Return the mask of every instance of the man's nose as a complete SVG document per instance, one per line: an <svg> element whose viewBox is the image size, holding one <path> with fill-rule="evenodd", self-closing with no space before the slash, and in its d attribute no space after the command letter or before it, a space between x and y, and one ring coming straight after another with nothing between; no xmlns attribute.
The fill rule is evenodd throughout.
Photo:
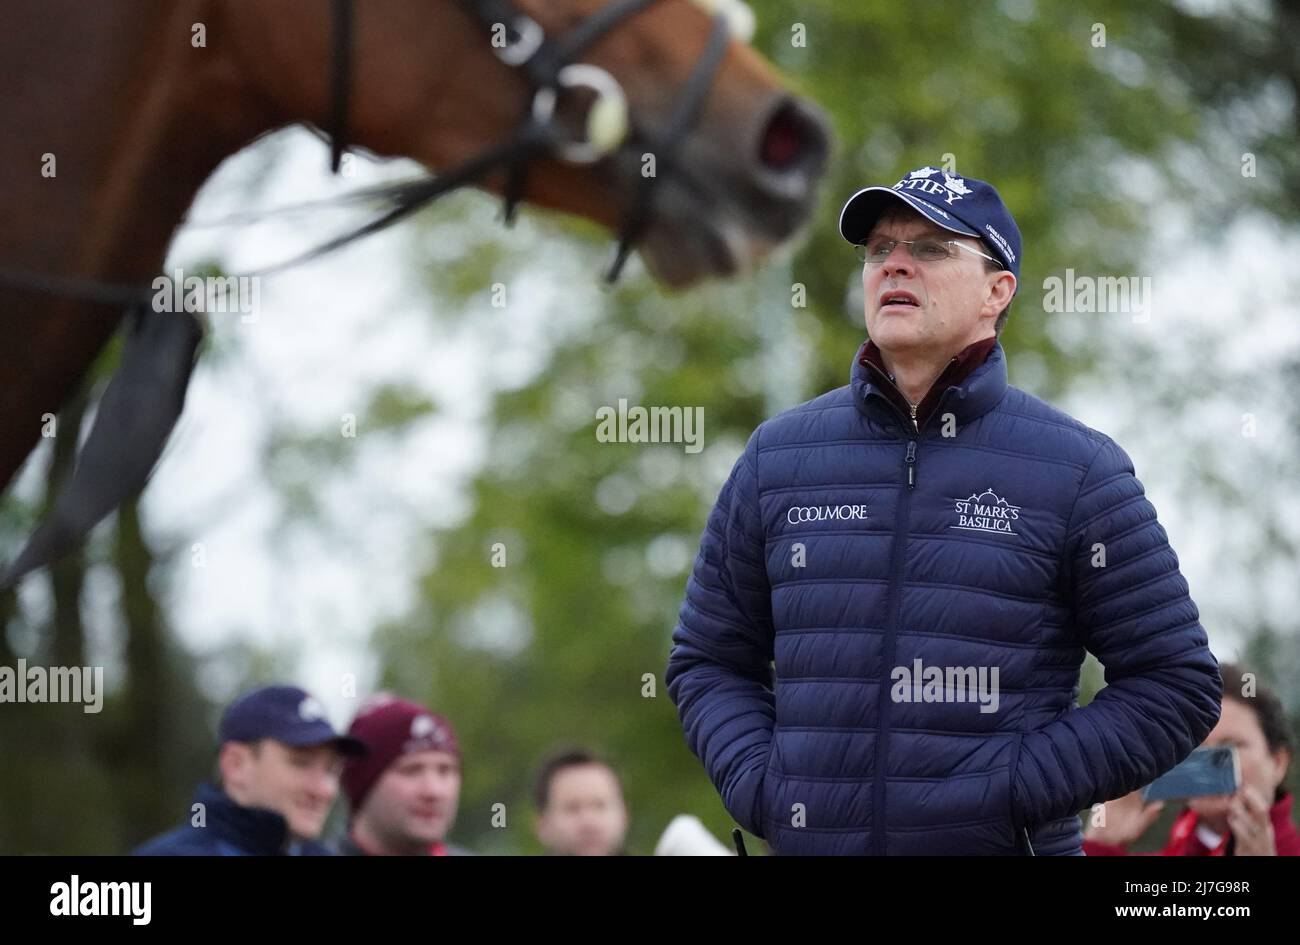
<svg viewBox="0 0 1300 945"><path fill-rule="evenodd" d="M332 801L337 793L339 785L339 776L331 771L317 772L309 782L309 789L313 795L323 800Z"/></svg>
<svg viewBox="0 0 1300 945"><path fill-rule="evenodd" d="M438 799L444 799L448 793L448 777L432 772L425 775L420 782L421 793L426 797L432 797Z"/></svg>
<svg viewBox="0 0 1300 945"><path fill-rule="evenodd" d="M880 265L884 275L910 275L914 270L914 263L910 251L910 247L902 243L898 243L894 247L885 261Z"/></svg>

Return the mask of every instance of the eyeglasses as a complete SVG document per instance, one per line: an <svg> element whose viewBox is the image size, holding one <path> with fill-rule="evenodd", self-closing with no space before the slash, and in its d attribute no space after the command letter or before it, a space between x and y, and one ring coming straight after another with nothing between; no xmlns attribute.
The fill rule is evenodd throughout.
<svg viewBox="0 0 1300 945"><path fill-rule="evenodd" d="M898 244L906 244L912 259L921 262L937 262L951 258L957 254L951 247L957 247L1001 265L1000 261L955 239L944 240L927 237L914 240L905 240L880 238L854 245L859 259L869 265L876 266L883 264Z"/></svg>

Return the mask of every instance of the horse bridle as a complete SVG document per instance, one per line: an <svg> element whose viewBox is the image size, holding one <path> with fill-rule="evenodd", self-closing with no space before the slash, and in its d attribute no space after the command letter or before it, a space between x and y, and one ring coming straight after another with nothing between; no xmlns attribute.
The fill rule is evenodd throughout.
<svg viewBox="0 0 1300 945"><path fill-rule="evenodd" d="M503 63L522 72L532 87L531 105L510 137L508 147L490 153L497 159L482 170L503 162L509 171L503 197L504 221L511 223L526 183L527 162L549 150L572 163L593 163L611 153L610 142L559 139L553 118L558 97L563 90L584 87L596 93L597 101L615 100L626 111L622 91L616 80L600 67L575 61L604 34L660 0L615 0L587 17L561 38L552 40L535 20L517 11L509 0L457 0L494 39L504 34L510 38L506 45L492 47ZM655 175L641 177L636 195L621 224L614 258L605 279L616 281L630 252L649 220L656 184L673 171L681 141L694 125L722 61L729 37L726 15L717 12L705 48L687 80L665 127L654 133L633 127L632 136L642 141L655 156ZM333 17L328 138L330 142L332 170L338 174L348 143L348 117L350 109L355 0L331 0ZM454 171L446 176L463 183L461 175ZM421 195L425 201L446 191Z"/></svg>
<svg viewBox="0 0 1300 945"><path fill-rule="evenodd" d="M593 163L610 154L614 147L634 140L655 156L655 174L638 178L636 192L621 222L614 257L604 279L615 283L631 251L649 221L657 185L673 173L682 140L696 122L725 53L730 33L726 13L716 12L707 42L663 128L652 132L628 120L626 140L599 142L565 139L553 119L558 98L565 89L584 87L627 110L620 85L604 69L575 60L605 33L659 0L612 0L558 39L553 39L531 18L516 11L510 0L457 0L493 38L504 33L511 41L493 50L504 63L523 72L532 87L531 105L508 138L455 168L430 177L387 184L346 194L325 204L378 200L392 205L367 222L292 258L254 270L230 274L235 277L263 276L298 266L390 226L443 195L480 178L502 164L509 172L503 196L504 220L511 223L524 189L529 161L550 153L573 163ZM331 168L338 173L349 144L356 0L330 0L332 15L328 123ZM154 295L153 287L0 268L0 286L123 308L138 308ZM287 206L257 216L264 217L301 210L304 206Z"/></svg>
<svg viewBox="0 0 1300 945"><path fill-rule="evenodd" d="M582 21L559 40L551 40L534 20L516 12L507 0L459 0L491 34L508 33L511 41L495 49L502 61L524 73L534 91L530 106L508 139L435 178L403 182L345 195L348 200L377 197L395 205L366 224L292 259L241 276L261 275L298 265L387 227L437 198L504 164L509 174L503 194L505 220L510 223L524 189L528 161L550 152L575 163L593 163L636 136L655 157L656 174L641 177L631 206L624 216L607 281L614 282L650 217L655 184L672 171L681 140L694 124L722 60L729 34L725 13L717 13L704 51L690 74L664 128L653 134L630 125L620 86L604 69L574 60L606 32L659 0L614 0ZM0 591L13 587L22 576L54 560L128 496L141 491L181 411L202 332L196 319L167 317L149 309L153 288L0 269L0 285L127 308L128 330L120 367L106 388L71 478L15 560L0 570ZM355 0L331 0L333 17L328 128L332 170L339 173L347 146L352 78ZM562 138L553 116L562 90L584 86L622 110L623 133L593 140L591 119L585 141Z"/></svg>

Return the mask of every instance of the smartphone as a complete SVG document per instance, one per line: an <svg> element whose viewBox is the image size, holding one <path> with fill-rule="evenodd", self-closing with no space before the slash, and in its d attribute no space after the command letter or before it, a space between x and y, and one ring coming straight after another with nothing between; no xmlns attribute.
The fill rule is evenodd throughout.
<svg viewBox="0 0 1300 945"><path fill-rule="evenodd" d="M1184 799L1199 796L1233 794L1240 783L1240 764L1235 746L1223 747L1204 747L1193 750L1185 760L1142 789L1141 795L1144 802L1157 800Z"/></svg>

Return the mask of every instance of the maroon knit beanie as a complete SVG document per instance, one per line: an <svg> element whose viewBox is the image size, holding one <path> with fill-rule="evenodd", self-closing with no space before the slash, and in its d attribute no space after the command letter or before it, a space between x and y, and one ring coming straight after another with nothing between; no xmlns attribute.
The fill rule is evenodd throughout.
<svg viewBox="0 0 1300 945"><path fill-rule="evenodd" d="M349 798L353 817L360 810L370 790L389 765L404 754L427 750L441 750L460 758L460 750L454 731L448 722L422 705L384 693L379 693L364 702L349 729L349 734L364 741L370 748L370 753L363 758L349 759L345 765L341 779L342 785Z"/></svg>

